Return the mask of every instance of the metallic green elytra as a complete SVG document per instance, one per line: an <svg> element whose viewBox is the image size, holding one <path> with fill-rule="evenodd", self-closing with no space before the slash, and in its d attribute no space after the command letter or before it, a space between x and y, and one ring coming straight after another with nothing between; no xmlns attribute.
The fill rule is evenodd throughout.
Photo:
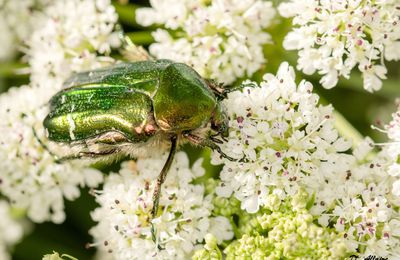
<svg viewBox="0 0 400 260"><path fill-rule="evenodd" d="M158 149L164 144L170 145L170 151L169 156L158 178L153 197L152 217L156 217L161 187L174 157L178 141L187 141L196 145L205 146L215 149L223 156L232 160L221 151L216 143L223 142L215 137L225 138L228 134L228 128L227 117L219 101L224 98L226 93L221 88L210 81L203 79L197 72L187 65L166 60L127 63L122 63L106 68L76 74L69 78L65 83L64 89L56 94L50 101L50 111L43 123L49 140L69 145L75 152L68 156L59 159L60 161L87 157L98 158L121 154L127 154L133 156L141 155L152 147ZM153 239L156 240L155 230L152 228Z"/></svg>
<svg viewBox="0 0 400 260"><path fill-rule="evenodd" d="M210 87L210 83L197 74L191 67L181 63L177 63L167 60L160 60L156 61L143 61L131 63L122 63L111 67L77 74L68 79L65 83L66 88L55 95L50 101L50 112L43 122L50 140L58 142L75 143L95 138L96 143L114 144L129 143L143 143L155 136L162 135L166 137L174 135L178 136L206 126L209 122L214 131L226 135L228 130L225 116L214 90Z"/></svg>

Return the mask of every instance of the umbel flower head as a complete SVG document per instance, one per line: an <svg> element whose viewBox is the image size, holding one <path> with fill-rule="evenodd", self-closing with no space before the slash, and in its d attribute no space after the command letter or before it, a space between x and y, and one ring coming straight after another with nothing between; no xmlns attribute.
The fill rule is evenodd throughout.
<svg viewBox="0 0 400 260"><path fill-rule="evenodd" d="M239 219L237 229L240 235L237 239L232 241L223 251L225 258L223 257L214 237L210 233L206 237L206 243L204 248L195 252L193 259L294 259L303 257L311 259L341 259L351 252L347 248L342 234L328 227L321 227L314 223L315 217L311 215L307 208L311 198L304 190L299 190L299 192L282 200L273 194L269 195L271 203L266 205L254 214L250 214L235 207L226 217L232 217L234 214Z"/></svg>
<svg viewBox="0 0 400 260"><path fill-rule="evenodd" d="M41 123L46 114L46 104L53 94L62 88L62 83L71 73L101 66L106 62L114 61L107 56L97 56L97 53L108 54L110 48L114 25L117 19L116 13L109 0L86 0L82 1L74 0L72 1L56 1L45 9L27 44L29 48L27 52L28 59L31 66L31 85L12 89L7 93L0 96L0 129L2 133L0 137L0 158L2 162L0 166L0 193L9 198L12 205L26 210L29 218L36 222L41 222L49 220L57 223L62 222L65 218L63 197L71 200L77 198L80 193L79 187L87 186L95 187L103 180L100 171L88 167L80 162L68 162L61 164L55 163L54 157L39 143L38 139L44 140L44 133ZM33 129L36 129L38 136L35 136ZM68 13L64 10L75 10Z"/></svg>
<svg viewBox="0 0 400 260"><path fill-rule="evenodd" d="M233 235L229 222L226 218L221 216L216 218L212 217L212 195L205 194L205 189L203 185L191 183L196 178L202 176L205 172L201 165L202 159L196 161L190 168L187 155L183 152L178 152L176 156L163 186L160 201L160 209L157 217L151 221L152 197L156 179L166 159L166 155L139 159L135 162L131 161L123 163L122 168L118 174L112 174L106 179L103 189L97 192L96 199L101 206L92 213L93 219L99 222L91 231L95 241L94 245L98 245L102 251L117 259L146 259L153 257L160 259L186 259L193 253L195 246L201 244L206 234L211 233L218 237L218 242L231 239ZM164 250L159 251L156 244L152 241L151 228L152 221L157 231L158 243Z"/></svg>
<svg viewBox="0 0 400 260"><path fill-rule="evenodd" d="M166 58L188 64L198 71L202 76L230 84L236 79L246 75L250 76L266 62L261 47L270 41L270 35L264 31L270 24L275 12L271 2L258 0L233 0L199 1L187 0L183 1L163 0L150 0L152 8L141 8L136 11L136 21L145 27L154 24L163 24L166 29L159 29L152 34L156 42L149 46L151 54L158 58Z"/></svg>
<svg viewBox="0 0 400 260"><path fill-rule="evenodd" d="M239 201L242 209L250 213L257 213L270 205L279 205L279 201L289 198L303 190L312 196L308 212L315 217L321 227L334 228L339 233L343 233L345 246L351 252L358 252L362 255L374 254L386 257L399 255L399 209L398 145L397 141L387 146L372 159L367 158L368 153L373 149L370 138L359 145L352 154L345 153L350 147L350 143L340 137L333 124L332 108L318 105L318 96L312 93L312 85L304 80L297 86L294 80L294 70L286 63L282 63L276 76L267 73L258 87L244 89L229 94L225 102L230 120L230 134L227 142L221 145L224 152L239 161L229 161L214 153L214 162L225 164L220 174L221 182L216 189L217 195L223 198L233 197ZM398 116L395 112L393 121L387 127L390 138L397 139ZM231 204L221 203L229 208L233 208ZM221 213L230 211L225 209Z"/></svg>
<svg viewBox="0 0 400 260"><path fill-rule="evenodd" d="M354 156L358 161L354 164L349 166L347 170L339 172L334 175L327 176L328 183L321 184L319 193L325 194L323 200L325 205L321 206L321 202L317 202L311 210L312 214L316 215L320 224L324 226L333 226L339 232L344 232L346 243L350 248L357 249L361 256L366 257L371 254L396 259L400 254L400 240L399 238L400 230L399 207L400 203L399 196L393 192L393 188L398 179L396 176L391 176L390 167L391 161L385 148L377 154L372 159L367 157L368 152L372 150L371 141L367 139L363 145L354 152Z"/></svg>
<svg viewBox="0 0 400 260"><path fill-rule="evenodd" d="M227 99L224 103L228 111L230 130L228 141L221 146L224 152L239 161L232 161L222 160L215 152L214 163L224 162L225 164L220 175L222 182L216 193L224 197L228 197L232 194L242 202L242 208L250 212L257 212L259 208L267 203L268 195L272 192L283 198L287 195L294 195L300 187L305 187L312 195L317 182L324 182L323 177L319 176L321 168L333 171L348 161L348 155L341 153L350 148L350 143L339 137L333 125L332 107L318 105L318 96L312 93L312 84L303 80L297 87L295 80L294 69L284 62L280 67L276 76L269 74L264 75L264 81L257 87L243 89L229 94Z"/></svg>
<svg viewBox="0 0 400 260"><path fill-rule="evenodd" d="M72 162L60 164L55 163L55 158L38 142L38 138L44 140L44 132L37 130L38 137L34 135L34 128L42 130L41 123L47 111L43 105L49 98L48 88L24 86L18 88L13 88L6 94L0 95L0 129L1 133L0 138L0 169L1 173L0 180L0 192L8 198L13 206L27 210L27 215L35 222L42 222L48 220L58 223L65 219L63 196L70 200L77 198L80 192L78 187L86 185L93 187L98 185L102 180L101 172L91 168L87 168L80 162Z"/></svg>
<svg viewBox="0 0 400 260"><path fill-rule="evenodd" d="M375 91L380 89L382 85L381 80L386 78L387 71L383 60L400 60L400 28L399 24L400 10L398 1L391 0L387 1L355 0L350 1L306 0L291 0L286 3L282 3L279 7L280 14L285 17L293 17L294 28L286 37L283 44L286 50L299 50L298 68L308 75L317 72L323 76L320 82L326 88L332 88L337 84L339 77L349 78L351 70L357 66L363 77L364 87L367 91Z"/></svg>
<svg viewBox="0 0 400 260"><path fill-rule="evenodd" d="M31 77L31 85L44 85L51 89L57 88L61 88L63 81L70 75L75 72L97 68L105 64L109 63L114 61L107 56L110 52L112 47L118 46L119 40L117 33L113 31L118 18L114 8L109 0L71 0L69 1L56 1L44 10L45 15L39 20L34 32L27 43L28 47L26 53L30 67Z"/></svg>
<svg viewBox="0 0 400 260"><path fill-rule="evenodd" d="M0 225L0 259L5 260L11 259L11 258L8 252L11 247L19 241L22 237L23 233L23 229L22 225L12 218L12 212L11 208L8 203L4 200L0 200L0 220L1 218Z"/></svg>
<svg viewBox="0 0 400 260"><path fill-rule="evenodd" d="M50 3L52 0L21 0L17 1L0 1L0 41L2 44L0 50L0 61L4 61L14 57L20 44L24 41L28 39L33 29L39 20L41 13L37 10L43 10L44 6Z"/></svg>

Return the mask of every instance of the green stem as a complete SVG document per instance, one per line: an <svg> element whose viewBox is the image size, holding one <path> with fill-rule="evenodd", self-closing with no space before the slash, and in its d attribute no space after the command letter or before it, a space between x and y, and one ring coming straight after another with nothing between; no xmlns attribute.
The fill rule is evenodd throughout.
<svg viewBox="0 0 400 260"><path fill-rule="evenodd" d="M333 114L333 115L335 119L334 125L335 127L338 131L340 136L341 136L348 140L352 140L352 147L355 148L364 140L364 136L344 117L341 113L334 109ZM320 99L320 103L325 104L325 105L330 103L326 101L323 96L319 95Z"/></svg>
<svg viewBox="0 0 400 260"><path fill-rule="evenodd" d="M61 257L63 260L64 258L67 259L74 260L78 260L78 259L70 255L66 254L62 254Z"/></svg>
<svg viewBox="0 0 400 260"><path fill-rule="evenodd" d="M136 22L136 11L138 8L142 8L142 6L134 4L121 4L117 2L113 1L113 5L119 17L119 21L121 24L129 26L137 29L141 29L146 28L151 30L155 30L158 26L153 25L146 27L145 27L141 25Z"/></svg>
<svg viewBox="0 0 400 260"><path fill-rule="evenodd" d="M357 147L359 143L363 141L364 138L358 130L341 114L337 111L336 110L333 112L335 119L335 126L338 131L340 135L348 140L352 140L352 144L353 148Z"/></svg>
<svg viewBox="0 0 400 260"><path fill-rule="evenodd" d="M142 28L141 27L136 21L135 16L136 9L137 10L140 6L133 4L125 4L125 5L117 3L118 2L113 2L113 5L119 17L119 21L123 24L138 28Z"/></svg>
<svg viewBox="0 0 400 260"><path fill-rule="evenodd" d="M230 219L229 220L232 226L233 231L236 238L239 239L243 236L242 235L235 223L232 216L228 218Z"/></svg>
<svg viewBox="0 0 400 260"><path fill-rule="evenodd" d="M28 75L17 71L20 70L27 68L25 64L14 62L7 62L3 63L0 63L0 78L16 78L25 77Z"/></svg>
<svg viewBox="0 0 400 260"><path fill-rule="evenodd" d="M125 34L127 36L131 39L134 44L139 45L148 45L154 42L154 39L151 34L151 31L138 31L134 32L130 32Z"/></svg>
<svg viewBox="0 0 400 260"><path fill-rule="evenodd" d="M229 246L230 243L226 241L225 241L221 242L222 243L218 246L223 249L224 249L228 246Z"/></svg>
<svg viewBox="0 0 400 260"><path fill-rule="evenodd" d="M381 89L378 91L376 91L372 94L382 97L386 99L392 100L400 96L400 88L398 83L398 79L384 79L386 80L382 80L383 84ZM343 79L342 78L338 84L338 86L356 91L360 92L367 93L365 89L361 86L363 86L363 81L362 77L360 73L352 73L350 78L349 80Z"/></svg>

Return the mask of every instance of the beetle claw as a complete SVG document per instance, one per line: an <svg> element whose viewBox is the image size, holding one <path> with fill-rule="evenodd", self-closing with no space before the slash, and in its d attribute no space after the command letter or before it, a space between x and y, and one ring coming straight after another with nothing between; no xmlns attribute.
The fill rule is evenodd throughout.
<svg viewBox="0 0 400 260"><path fill-rule="evenodd" d="M224 142L218 139L213 136L210 136L210 139L214 142L220 144L221 144L223 143Z"/></svg>
<svg viewBox="0 0 400 260"><path fill-rule="evenodd" d="M238 160L231 157L227 155L223 152L222 151L220 147L218 146L216 146L215 150L219 153L221 157L222 157L229 160L230 161L238 161Z"/></svg>
<svg viewBox="0 0 400 260"><path fill-rule="evenodd" d="M247 158L243 153L243 157L238 161L241 162L249 162L249 158L248 160Z"/></svg>

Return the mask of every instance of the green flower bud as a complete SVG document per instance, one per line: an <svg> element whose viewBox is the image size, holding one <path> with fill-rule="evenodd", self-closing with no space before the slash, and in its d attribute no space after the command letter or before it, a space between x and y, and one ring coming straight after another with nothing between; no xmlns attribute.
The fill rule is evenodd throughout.
<svg viewBox="0 0 400 260"><path fill-rule="evenodd" d="M309 197L306 191L302 190L292 197L287 197L284 201L280 201L276 196L272 195L267 199L271 202L267 207L262 209L255 214L237 213L239 217L239 222L238 229L245 234L227 246L224 251L227 260L234 259L323 259L337 259L343 258L349 254L343 239L343 234L335 232L336 230L326 227L321 227L314 223L315 219L307 210L307 204L309 201ZM278 206L271 204L276 202Z"/></svg>
<svg viewBox="0 0 400 260"><path fill-rule="evenodd" d="M208 234L205 236L205 240L206 244L205 244L203 249L197 250L192 257L193 260L222 260L222 254L217 244L217 239L212 234Z"/></svg>

